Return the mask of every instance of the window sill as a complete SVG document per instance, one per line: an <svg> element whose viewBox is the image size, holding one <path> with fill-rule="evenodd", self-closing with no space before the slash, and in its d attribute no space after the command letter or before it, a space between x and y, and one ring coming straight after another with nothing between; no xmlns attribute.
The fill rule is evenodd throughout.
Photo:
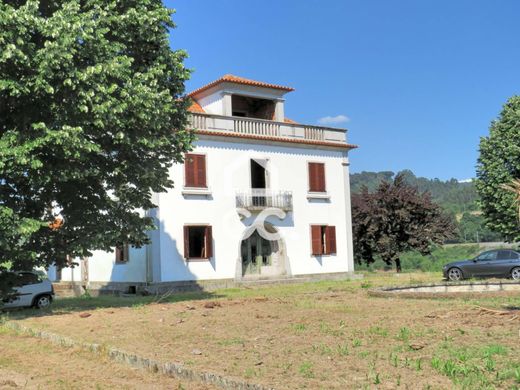
<svg viewBox="0 0 520 390"><path fill-rule="evenodd" d="M185 261L188 262L206 262L210 261L210 258L188 258L186 259L185 257Z"/></svg>
<svg viewBox="0 0 520 390"><path fill-rule="evenodd" d="M329 200L330 198L330 194L327 192L308 192L307 195L307 199L325 199Z"/></svg>
<svg viewBox="0 0 520 390"><path fill-rule="evenodd" d="M211 196L212 194L211 189L206 187L184 187L182 190L182 194L185 195L200 195Z"/></svg>

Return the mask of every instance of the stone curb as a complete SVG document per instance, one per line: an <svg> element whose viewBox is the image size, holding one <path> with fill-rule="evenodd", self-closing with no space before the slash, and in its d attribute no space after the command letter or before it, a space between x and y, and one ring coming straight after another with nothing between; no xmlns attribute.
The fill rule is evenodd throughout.
<svg viewBox="0 0 520 390"><path fill-rule="evenodd" d="M178 379L201 383L201 384L214 385L223 389L238 390L274 390L273 388L232 379L213 373L193 370L185 367L182 364L169 362L165 363L130 353L111 347L106 347L102 345L82 342L77 341L71 338L45 331L33 329L11 321L0 322L0 325L16 332L30 335L42 339L47 340L56 345L68 347L78 347L83 350L106 356L112 360L140 369L147 370Z"/></svg>
<svg viewBox="0 0 520 390"><path fill-rule="evenodd" d="M391 286L368 289L368 295L374 297L384 297L421 299L444 298L452 298L475 297L474 293L485 294L489 297L505 292L520 291L520 283L515 281L483 282L477 282L472 281L468 282L449 282L441 283L419 284L404 286Z"/></svg>

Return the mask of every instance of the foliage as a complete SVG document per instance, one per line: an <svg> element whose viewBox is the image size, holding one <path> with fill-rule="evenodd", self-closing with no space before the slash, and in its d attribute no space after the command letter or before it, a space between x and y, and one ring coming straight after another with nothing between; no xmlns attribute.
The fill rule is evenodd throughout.
<svg viewBox="0 0 520 390"><path fill-rule="evenodd" d="M502 240L502 236L498 233L494 232L485 226L485 218L481 214L473 213L464 213L458 222L458 233L457 242L496 242Z"/></svg>
<svg viewBox="0 0 520 390"><path fill-rule="evenodd" d="M417 188L409 185L405 181L404 176L400 174L396 176L393 182L382 182L374 193L370 193L365 187L360 194L353 194L352 201L353 235L355 256L358 263L366 262L373 263L378 255L387 264L395 263L397 271L401 270L400 254L409 250L415 250L423 254L430 254L433 245L442 243L454 234L454 226L450 218L442 212L439 206L432 202L429 193L420 193Z"/></svg>
<svg viewBox="0 0 520 390"><path fill-rule="evenodd" d="M38 2L32 1L0 2L0 264L10 263L14 269L30 269L35 266L64 265L68 255L75 257L90 256L92 250L108 250L116 244L129 243L138 247L148 242L146 231L155 227L152 220L138 211L153 208L151 193L165 191L173 185L168 176L168 170L190 147L193 135L187 130L186 100L181 99L189 72L183 65L184 51L171 51L169 44L169 29L174 27L171 17L173 10L166 9L159 0L122 1L70 0ZM50 228L59 212L66 222L59 228Z"/></svg>
<svg viewBox="0 0 520 390"><path fill-rule="evenodd" d="M480 153L477 166L477 190L481 199L480 204L487 221L487 225L492 229L501 233L508 241L516 241L520 239L520 233L518 215L517 194L503 187L514 185L514 179L520 179L520 96L514 96L506 102L497 120L493 121L490 127L489 136L481 138L480 145Z"/></svg>
<svg viewBox="0 0 520 390"><path fill-rule="evenodd" d="M458 233L448 241L452 243L463 242L481 242L502 241L503 239L500 233L495 232L485 226L485 220L479 209L478 202L479 198L473 181L469 182L459 182L455 179L444 181L437 179L429 179L421 177L417 177L409 170L404 170L399 173L403 175L407 183L418 188L421 193L426 191L430 193L433 201L438 204L448 213L452 216L453 224L457 226ZM391 181L395 176L394 172L388 171L381 172L362 172L351 175L351 184L352 192L359 193L362 187L366 186L369 191L374 191L382 181Z"/></svg>
<svg viewBox="0 0 520 390"><path fill-rule="evenodd" d="M445 210L454 214L478 210L477 200L478 196L473 182L460 182L455 179L444 181L437 179L430 179L422 177L416 177L412 171L408 170L404 170L396 174L392 171L374 172L364 172L351 174L351 188L353 193L359 193L362 187L366 186L370 192L376 190L380 183L384 181L392 181L398 174L402 175L407 183L418 188L420 192L429 192L434 202L442 206Z"/></svg>
<svg viewBox="0 0 520 390"><path fill-rule="evenodd" d="M424 255L416 251L410 251L404 252L401 256L402 271L406 272L420 271L427 272L442 272L443 265L454 261L472 258L482 251L478 245L456 244L452 245L446 245L435 247L430 254ZM372 264L361 264L355 268L358 272L365 270L369 271L389 269L391 266L386 264L378 255Z"/></svg>

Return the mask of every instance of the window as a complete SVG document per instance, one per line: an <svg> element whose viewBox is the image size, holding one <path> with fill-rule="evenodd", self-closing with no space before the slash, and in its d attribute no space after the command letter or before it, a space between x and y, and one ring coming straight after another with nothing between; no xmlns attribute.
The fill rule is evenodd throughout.
<svg viewBox="0 0 520 390"><path fill-rule="evenodd" d="M497 251L487 251L489 252L484 252L477 257L476 260L481 261L485 261L496 260L497 256Z"/></svg>
<svg viewBox="0 0 520 390"><path fill-rule="evenodd" d="M325 163L318 163L308 162L309 184L309 192L326 192L325 173Z"/></svg>
<svg viewBox="0 0 520 390"><path fill-rule="evenodd" d="M192 154L190 153L185 155L185 187L207 188L206 179L206 156L201 154Z"/></svg>
<svg viewBox="0 0 520 390"><path fill-rule="evenodd" d="M184 259L208 259L213 256L212 227L210 226L184 226Z"/></svg>
<svg viewBox="0 0 520 390"><path fill-rule="evenodd" d="M518 259L518 254L515 252L511 250L500 250L498 251L497 260L503 260Z"/></svg>
<svg viewBox="0 0 520 390"><path fill-rule="evenodd" d="M115 251L115 260L116 264L124 264L128 262L129 260L129 248L128 244L125 244L121 245L117 245Z"/></svg>
<svg viewBox="0 0 520 390"><path fill-rule="evenodd" d="M322 255L327 255L336 254L336 237L335 226L311 225L312 256L313 255L317 256Z"/></svg>

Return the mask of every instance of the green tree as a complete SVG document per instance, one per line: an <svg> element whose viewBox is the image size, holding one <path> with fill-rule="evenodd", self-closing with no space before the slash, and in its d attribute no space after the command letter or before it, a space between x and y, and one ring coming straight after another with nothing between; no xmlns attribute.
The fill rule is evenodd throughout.
<svg viewBox="0 0 520 390"><path fill-rule="evenodd" d="M507 241L518 241L520 237L520 232L516 200L517 196L514 191L510 191L505 187L513 185L515 179L520 179L520 96L514 96L506 102L497 120L491 122L489 136L480 138L480 153L477 166L477 190L480 196L480 205L487 222L487 226L494 231L501 233Z"/></svg>
<svg viewBox="0 0 520 390"><path fill-rule="evenodd" d="M365 262L369 264L375 261L378 256L388 265L395 264L397 272L401 272L401 254L406 251L415 250L423 254L429 254L435 244L443 243L447 239L453 236L454 230L451 217L443 213L440 207L432 201L428 192L420 193L416 187L407 184L404 175L398 173L393 182L382 182L374 193L370 193L366 187L358 194L353 194L352 199L353 237L355 258L358 263Z"/></svg>
<svg viewBox="0 0 520 390"><path fill-rule="evenodd" d="M171 18L173 11L164 7L160 0L101 1L97 0L19 1L0 2L0 268L28 269L35 266L64 265L68 256L76 257L89 256L92 250L106 250L125 242L138 247L148 242L146 231L153 228L153 221L139 211L154 208L151 193L164 191L173 185L168 175L169 168L191 147L192 133L186 130L188 101L182 99L189 72L182 63L186 55L183 51L172 51L169 44L169 31L174 25ZM59 211L65 222L59 228L51 226Z"/></svg>

